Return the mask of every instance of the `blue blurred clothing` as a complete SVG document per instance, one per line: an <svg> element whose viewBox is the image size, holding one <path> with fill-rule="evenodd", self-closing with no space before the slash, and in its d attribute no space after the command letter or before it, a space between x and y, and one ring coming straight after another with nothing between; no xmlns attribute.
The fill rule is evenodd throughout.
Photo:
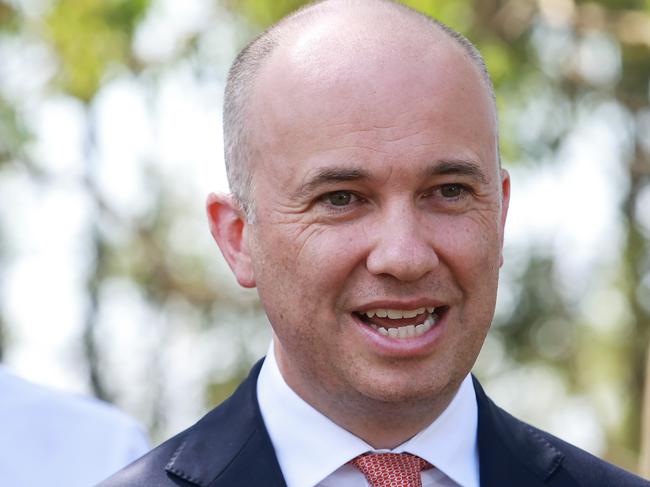
<svg viewBox="0 0 650 487"><path fill-rule="evenodd" d="M30 487L34 486L89 487L131 462L148 450L148 439L133 420L113 407L94 399L71 395L28 382L11 374L8 370L0 366L0 485Z"/></svg>

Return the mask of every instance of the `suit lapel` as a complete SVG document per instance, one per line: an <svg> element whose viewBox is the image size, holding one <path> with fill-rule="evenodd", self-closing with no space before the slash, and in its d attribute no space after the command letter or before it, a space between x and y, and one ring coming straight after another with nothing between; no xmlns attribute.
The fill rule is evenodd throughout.
<svg viewBox="0 0 650 487"><path fill-rule="evenodd" d="M200 487L216 487L238 485L262 485L270 487L286 487L273 447L263 422L256 397L256 384L262 361L253 367L250 374L231 397L207 415L188 431L185 438L166 466L167 472ZM496 406L485 394L478 381L474 379L479 414L478 423L478 441L481 487L501 487L505 485L525 485L529 487L540 487L546 485L558 468L563 458L562 453L539 436L532 427L521 422Z"/></svg>
<svg viewBox="0 0 650 487"><path fill-rule="evenodd" d="M498 407L488 398L476 379L474 379L479 414L478 427L478 441L481 487L499 487L510 485L533 487L546 485L558 468L563 459L563 454L545 440L530 426L516 419Z"/></svg>
<svg viewBox="0 0 650 487"><path fill-rule="evenodd" d="M189 430L184 441L174 454L166 467L166 472L202 487L212 487L240 485L262 485L272 487L285 487L285 483L271 442L263 422L256 397L256 382L263 361L259 361L253 368L249 376L239 387L231 397L207 415Z"/></svg>

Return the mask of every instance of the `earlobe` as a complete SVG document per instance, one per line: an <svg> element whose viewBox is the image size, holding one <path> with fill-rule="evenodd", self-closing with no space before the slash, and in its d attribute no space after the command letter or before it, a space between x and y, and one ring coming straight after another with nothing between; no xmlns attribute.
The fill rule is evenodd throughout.
<svg viewBox="0 0 650 487"><path fill-rule="evenodd" d="M232 195L210 193L206 203L207 214L211 233L240 285L247 288L256 287L254 273L248 244L246 236L247 224L241 207Z"/></svg>

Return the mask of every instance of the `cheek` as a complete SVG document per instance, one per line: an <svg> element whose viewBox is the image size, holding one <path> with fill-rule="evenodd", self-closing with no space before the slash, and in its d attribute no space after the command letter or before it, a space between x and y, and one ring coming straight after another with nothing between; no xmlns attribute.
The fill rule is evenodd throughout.
<svg viewBox="0 0 650 487"><path fill-rule="evenodd" d="M461 216L451 216L438 220L431 231L438 233L438 242L442 252L446 252L468 262L472 260L472 267L476 265L483 267L492 267L492 260L500 255L500 230L498 221L481 212L471 212Z"/></svg>
<svg viewBox="0 0 650 487"><path fill-rule="evenodd" d="M363 246L367 238L356 238L364 233L357 231L351 224L334 227L314 225L276 224L259 231L253 250L253 259L255 263L255 274L258 290L262 299L266 296L282 299L286 303L328 303L335 299L342 290L346 279L357 265L363 261Z"/></svg>
<svg viewBox="0 0 650 487"><path fill-rule="evenodd" d="M360 261L368 241L362 226L349 224L333 226L311 224L304 226L296 231L282 232L285 236L276 244L285 246L288 250L288 256L298 269L298 274L307 273L311 281L321 281L329 276L347 272Z"/></svg>
<svg viewBox="0 0 650 487"><path fill-rule="evenodd" d="M495 225L485 225L486 221L470 218L458 219L452 224L446 226L444 231L439 230L436 247L440 259L449 269L456 284L467 300L473 303L482 302L487 308L495 298L498 279L500 256L500 243L499 232Z"/></svg>

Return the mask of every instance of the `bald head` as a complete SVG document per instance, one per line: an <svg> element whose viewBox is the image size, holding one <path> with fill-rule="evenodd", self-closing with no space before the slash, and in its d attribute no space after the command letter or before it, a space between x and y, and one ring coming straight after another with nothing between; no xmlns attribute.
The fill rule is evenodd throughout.
<svg viewBox="0 0 650 487"><path fill-rule="evenodd" d="M416 61L423 56L430 57L453 55L465 58L493 103L494 95L491 81L480 54L468 40L443 24L403 5L387 0L323 0L309 5L284 18L246 46L237 57L229 73L224 102L224 138L226 167L231 190L250 219L254 216L251 186L253 182L253 163L260 155L256 154L257 138L263 135L252 129L252 123L264 101L261 88L273 74L288 77L289 72L294 83L318 82L322 85L336 84L355 71L378 68L378 76L383 77L381 69L384 58L389 56ZM395 89L413 89L418 87L395 85Z"/></svg>

